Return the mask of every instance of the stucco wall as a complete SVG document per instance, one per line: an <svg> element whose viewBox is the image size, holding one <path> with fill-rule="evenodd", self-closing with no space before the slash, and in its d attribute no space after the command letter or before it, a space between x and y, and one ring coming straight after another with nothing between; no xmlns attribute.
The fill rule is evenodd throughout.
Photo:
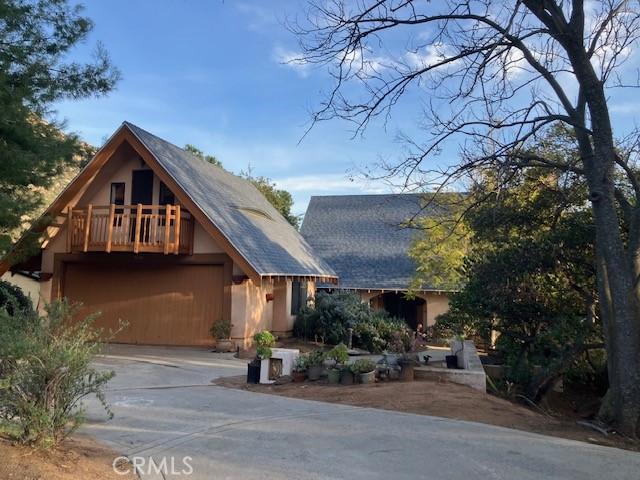
<svg viewBox="0 0 640 480"><path fill-rule="evenodd" d="M2 280L7 282L20 288L25 295L30 298L35 308L38 306L40 288L39 287L39 282L26 276L19 274L14 274L10 272L6 272L1 278Z"/></svg>
<svg viewBox="0 0 640 480"><path fill-rule="evenodd" d="M231 308L232 338L241 349L245 349L251 346L253 335L262 330L271 330L272 326L273 312L273 301L267 301L267 295L273 293L273 285L267 281L261 285L255 284L252 280L248 279L239 284L232 285Z"/></svg>

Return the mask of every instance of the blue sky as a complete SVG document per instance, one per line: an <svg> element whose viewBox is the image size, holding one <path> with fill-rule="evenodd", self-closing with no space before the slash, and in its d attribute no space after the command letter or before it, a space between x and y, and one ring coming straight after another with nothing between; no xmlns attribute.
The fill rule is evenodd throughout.
<svg viewBox="0 0 640 480"><path fill-rule="evenodd" d="M216 155L229 170L238 172L251 166L253 174L267 176L294 195L294 213L304 213L311 194L376 193L394 191L387 183L365 181L359 171L384 159L391 160L401 155L401 146L396 139L398 131L416 133L415 126L420 118L420 109L408 102L400 105L387 125L372 124L362 137L353 138L349 125L336 121L318 125L299 143L308 125L311 111L331 84L322 71L305 66L286 65L281 62L296 53L296 40L282 24L285 18L301 14L304 0L275 1L191 0L95 0L84 2L86 13L96 24L87 44L72 53L79 59L86 58L96 41L102 42L123 76L116 90L104 98L60 103L57 107L59 116L67 120L68 129L95 145L100 145L124 120L128 120L180 146L190 142L208 153ZM612 101L612 114L619 134L635 123L640 106L633 92ZM453 145L439 157L442 163L455 161L456 149Z"/></svg>

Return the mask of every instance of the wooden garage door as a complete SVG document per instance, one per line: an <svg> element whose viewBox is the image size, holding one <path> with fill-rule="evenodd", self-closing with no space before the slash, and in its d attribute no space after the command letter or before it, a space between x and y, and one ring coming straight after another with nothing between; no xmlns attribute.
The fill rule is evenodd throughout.
<svg viewBox="0 0 640 480"><path fill-rule="evenodd" d="M80 315L98 311L103 312L96 322L99 327L116 330L120 319L128 321L128 327L116 336L114 342L163 345L206 345L211 343L209 329L213 322L222 318L223 292L223 266L214 265L136 266L114 266L68 263L66 268L62 294L71 300L84 303Z"/></svg>

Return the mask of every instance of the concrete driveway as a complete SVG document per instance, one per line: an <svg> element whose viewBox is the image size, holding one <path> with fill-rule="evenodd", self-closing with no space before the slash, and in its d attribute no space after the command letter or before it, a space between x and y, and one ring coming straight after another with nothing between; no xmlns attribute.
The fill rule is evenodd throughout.
<svg viewBox="0 0 640 480"><path fill-rule="evenodd" d="M640 454L469 422L279 397L211 386L210 381L216 377L246 373L245 363L231 357L194 349L112 346L108 354L97 362L101 367L114 369L117 375L110 385L107 396L116 416L109 421L94 400L89 402L88 423L82 430L137 462L144 478L233 479L376 479L471 479L633 479L640 478Z"/></svg>

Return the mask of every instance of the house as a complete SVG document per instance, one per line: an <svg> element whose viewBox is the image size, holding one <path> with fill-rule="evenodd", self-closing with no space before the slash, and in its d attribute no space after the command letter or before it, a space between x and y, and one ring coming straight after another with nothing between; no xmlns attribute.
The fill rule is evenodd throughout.
<svg viewBox="0 0 640 480"><path fill-rule="evenodd" d="M416 265L407 255L416 231L402 226L417 215L427 215L431 206L425 209L424 196L420 194L384 194L380 195L357 195L315 196L311 198L301 229L302 234L308 243L324 262L331 266L339 278L339 288L357 292L364 301L368 301L374 308L383 308L393 315L405 319L414 330L419 323L426 327L434 324L436 317L449 309L448 292L440 290L434 286L424 285L415 292L415 298L409 300L405 296L416 270ZM330 289L335 288L334 284L318 284L318 288Z"/></svg>
<svg viewBox="0 0 640 480"><path fill-rule="evenodd" d="M116 342L166 345L207 345L212 342L208 331L214 322L224 319L232 322L232 338L241 348L248 346L254 333L266 328L282 336L291 331L295 315L308 294L313 294L316 282L335 284L338 278L333 270L252 184L128 122L121 126L46 211L45 216L56 219L42 232L44 240L39 255L14 266L15 270L35 272L40 280L40 298L46 302L64 296L83 305L79 315L100 310L97 326L115 331L123 320L129 324L114 337ZM0 266L0 275L8 270L8 262Z"/></svg>

